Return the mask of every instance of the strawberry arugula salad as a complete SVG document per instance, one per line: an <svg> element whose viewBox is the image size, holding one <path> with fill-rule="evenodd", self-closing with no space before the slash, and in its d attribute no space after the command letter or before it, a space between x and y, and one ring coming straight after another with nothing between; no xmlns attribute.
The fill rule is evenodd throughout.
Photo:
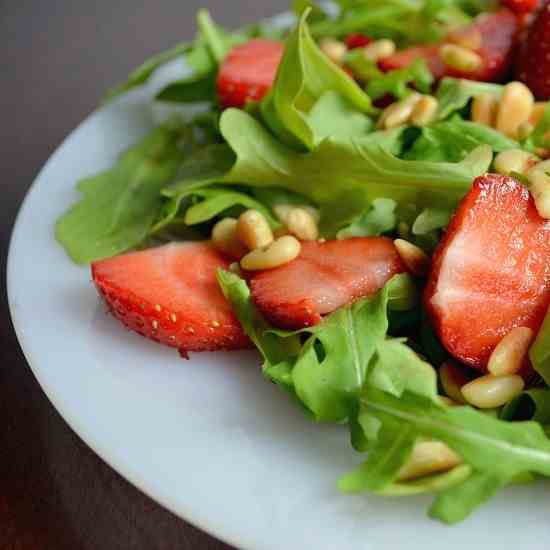
<svg viewBox="0 0 550 550"><path fill-rule="evenodd" d="M338 480L343 492L394 495L435 494L429 515L448 523L458 522L504 487L550 476L550 98L550 3L531 0L344 0L321 6L308 0L295 0L292 23L262 22L232 33L221 28L205 10L199 12L197 38L149 60L109 95L108 100L142 85L166 62L184 59L191 72L163 87L154 100L177 106L179 114L165 121L123 154L109 170L79 182L80 199L56 223L56 238L75 262L90 265L95 286L111 312L126 327L182 353L258 348L265 377L285 390L314 421L345 424L350 432L350 452L364 453L363 465Z"/></svg>

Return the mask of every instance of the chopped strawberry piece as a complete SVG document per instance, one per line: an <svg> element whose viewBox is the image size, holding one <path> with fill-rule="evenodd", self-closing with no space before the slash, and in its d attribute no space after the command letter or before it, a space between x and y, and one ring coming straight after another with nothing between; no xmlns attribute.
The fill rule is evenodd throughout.
<svg viewBox="0 0 550 550"><path fill-rule="evenodd" d="M512 178L491 174L476 178L471 190L459 206L433 258L432 268L425 294L425 304L435 329L443 344L452 355L464 363L480 370L485 370L490 355L497 343L514 327L525 326L537 330L541 325L550 301L550 222L541 218L527 189Z"/></svg>
<svg viewBox="0 0 550 550"><path fill-rule="evenodd" d="M207 243L175 243L160 247L119 256L95 262L92 266L92 276L98 292L104 299L112 314L128 328L148 338L179 349L184 357L187 351L202 351L227 350L247 348L250 344L217 283L216 274L217 268L227 268L230 262Z"/></svg>
<svg viewBox="0 0 550 550"><path fill-rule="evenodd" d="M512 10L515 14L521 15L529 13L535 10L538 6L540 0L502 0L502 4Z"/></svg>
<svg viewBox="0 0 550 550"><path fill-rule="evenodd" d="M475 22L464 28L454 32L440 44L421 46L405 49L380 61L380 67L385 71L403 68L419 57L425 59L433 75L437 79L447 76L476 80L496 82L502 80L507 74L511 65L512 57L518 31L518 22L516 16L509 9L503 9L492 14L484 14L478 17ZM473 50L481 57L483 62L481 68L474 72L467 73L456 70L444 64L439 55L439 50L443 44L458 40L461 36L465 38L473 35L474 33L481 37L481 45Z"/></svg>
<svg viewBox="0 0 550 550"><path fill-rule="evenodd" d="M550 99L550 1L547 1L543 8L537 16L529 31L520 56L518 64L519 77L531 90L536 97L541 100L545 100Z"/></svg>
<svg viewBox="0 0 550 550"><path fill-rule="evenodd" d="M220 68L217 81L217 86L220 102L223 107L244 107L247 101L259 101L264 97L273 84L283 53L284 45L280 42L261 39L254 39L244 44L234 47L229 53L223 62Z"/></svg>
<svg viewBox="0 0 550 550"><path fill-rule="evenodd" d="M321 316L361 297L374 294L395 274L404 271L398 254L391 240L383 237L374 238L355 238L323 242L303 242L301 252L297 259L281 267L251 274L250 283L253 300L265 317L277 327L288 329L297 329L317 324L321 321Z"/></svg>
<svg viewBox="0 0 550 550"><path fill-rule="evenodd" d="M345 40L345 43L349 50L360 48L368 45L373 42L373 39L363 34L359 33L354 33L347 36Z"/></svg>

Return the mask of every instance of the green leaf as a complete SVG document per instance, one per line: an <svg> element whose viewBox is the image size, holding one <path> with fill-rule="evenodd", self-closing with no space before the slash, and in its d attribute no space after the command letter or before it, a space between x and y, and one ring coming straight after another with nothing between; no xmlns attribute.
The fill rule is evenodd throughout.
<svg viewBox="0 0 550 550"><path fill-rule="evenodd" d="M550 148L550 102L548 102L545 109L543 116L533 131L524 144L524 148L535 153L538 148Z"/></svg>
<svg viewBox="0 0 550 550"><path fill-rule="evenodd" d="M546 388L535 388L523 392L504 406L500 412L500 418L507 420L533 420L542 424L550 424L550 389Z"/></svg>
<svg viewBox="0 0 550 550"><path fill-rule="evenodd" d="M168 85L156 95L156 99L162 101L180 103L187 103L208 101L211 102L216 102L216 86L215 88L216 77L215 73L209 73L202 75L194 75L174 82Z"/></svg>
<svg viewBox="0 0 550 550"><path fill-rule="evenodd" d="M361 48L355 48L347 52L344 61L346 66L347 66L352 70L354 77L365 82L382 77L384 73L378 68L378 64L375 62L366 58Z"/></svg>
<svg viewBox="0 0 550 550"><path fill-rule="evenodd" d="M122 155L112 169L79 182L78 189L84 196L57 221L55 230L56 238L75 262L84 263L115 255L139 245L147 236L161 206L160 190L173 180L183 160L183 155L178 145L182 135L182 126L170 121L159 127Z"/></svg>
<svg viewBox="0 0 550 550"><path fill-rule="evenodd" d="M453 207L469 189L473 178L487 171L492 158L489 148L481 148L459 163L443 163L424 161L409 161L396 158L387 151L386 139L391 138L392 143L400 139L400 133L376 132L360 139L338 140L331 138L326 139L310 153L304 154L297 153L275 140L254 118L240 110L230 109L223 113L220 123L221 132L237 156L237 162L226 177L225 182L243 183L253 186L282 187L302 194L321 207L323 229L326 234L335 232L353 221L367 209L375 198L389 198L406 204L411 203L427 207Z"/></svg>
<svg viewBox="0 0 550 550"><path fill-rule="evenodd" d="M377 100L389 94L398 99L402 99L413 92L410 86L413 85L415 89L423 93L430 93L433 81L433 77L424 59L416 59L413 63L402 69L397 69L380 75L369 80L366 90L372 100Z"/></svg>
<svg viewBox="0 0 550 550"><path fill-rule="evenodd" d="M412 229L412 234L422 236L427 235L436 230L445 228L448 224L452 214L452 211L448 209L425 208L419 215L414 222Z"/></svg>
<svg viewBox="0 0 550 550"><path fill-rule="evenodd" d="M396 203L392 199L380 198L374 200L368 210L356 220L348 226L337 233L337 238L344 239L354 237L377 236L393 230L396 226L397 222L396 209Z"/></svg>
<svg viewBox="0 0 550 550"><path fill-rule="evenodd" d="M264 111L271 111L272 115L268 120L272 125L272 131L279 132L281 126L288 132L307 147L312 148L320 139L311 126L308 115L320 98L327 92L340 95L349 105L348 110L353 107L358 113L370 111L371 106L369 98L348 74L331 61L319 48L310 36L306 20L308 13L306 10L297 28L287 39L285 50L272 91L264 101L273 103L268 107L264 107ZM281 124L273 125L273 113ZM287 135L279 135L284 140Z"/></svg>
<svg viewBox="0 0 550 550"><path fill-rule="evenodd" d="M328 16L325 12L317 3L310 0L293 0L292 5L292 11L300 18L305 12L309 12L309 20L312 22L317 22L326 20Z"/></svg>
<svg viewBox="0 0 550 550"><path fill-rule="evenodd" d="M439 106L436 119L441 120L446 119L452 114L465 108L474 97L485 93L491 93L500 98L504 86L496 84L446 77L440 81L437 91L436 96L439 102Z"/></svg>
<svg viewBox="0 0 550 550"><path fill-rule="evenodd" d="M247 37L244 33L242 34L236 33L230 34L225 31L215 24L207 10L201 8L197 15L197 24L201 35L206 45L217 64L221 63L231 48L235 45L241 42L246 41Z"/></svg>
<svg viewBox="0 0 550 550"><path fill-rule="evenodd" d="M529 351L529 357L535 371L539 373L547 384L550 384L550 309L546 314L546 315L543 323L532 346Z"/></svg>
<svg viewBox="0 0 550 550"><path fill-rule="evenodd" d="M153 73L161 66L178 57L182 57L192 48L192 44L188 43L179 43L169 50L158 54L150 58L137 68L130 74L125 82L108 91L102 102L107 102L127 92L148 82Z"/></svg>

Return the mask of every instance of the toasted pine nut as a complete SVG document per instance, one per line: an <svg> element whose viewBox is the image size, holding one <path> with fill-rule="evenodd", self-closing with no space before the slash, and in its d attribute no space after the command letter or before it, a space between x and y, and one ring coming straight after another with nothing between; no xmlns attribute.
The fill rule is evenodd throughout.
<svg viewBox="0 0 550 550"><path fill-rule="evenodd" d="M461 390L464 397L468 403L482 409L486 409L498 407L503 405L521 393L524 387L524 382L522 378L516 374L496 376L490 374L478 378L464 385Z"/></svg>
<svg viewBox="0 0 550 550"><path fill-rule="evenodd" d="M415 444L413 451L407 462L403 465L398 474L397 479L401 481L413 479L421 477L439 472L443 472L451 469L462 462L461 458L451 449L443 443L438 441L423 441Z"/></svg>
<svg viewBox="0 0 550 550"><path fill-rule="evenodd" d="M466 73L472 73L477 71L483 66L483 60L479 55L471 50L455 44L445 44L440 48L439 55L442 61L448 66L456 70Z"/></svg>
<svg viewBox="0 0 550 550"><path fill-rule="evenodd" d="M392 40L386 39L380 39L373 42L364 47L362 51L364 56L367 60L376 62L386 57L388 57L394 54L396 50L396 45Z"/></svg>
<svg viewBox="0 0 550 550"><path fill-rule="evenodd" d="M282 223L286 224L290 213L294 208L300 208L307 211L313 218L316 223L319 223L320 219L320 214L318 208L308 205L281 204L274 205L273 210L276 215Z"/></svg>
<svg viewBox="0 0 550 550"><path fill-rule="evenodd" d="M278 239L280 237L290 234L289 230L288 229L285 225L283 225L273 231L274 237L274 239Z"/></svg>
<svg viewBox="0 0 550 550"><path fill-rule="evenodd" d="M495 158L494 163L494 167L497 172L504 175L509 175L512 171L521 174L525 174L530 167L534 157L528 152L518 149L510 149L499 153Z"/></svg>
<svg viewBox="0 0 550 550"><path fill-rule="evenodd" d="M418 101L414 107L413 112L410 118L411 123L416 126L424 126L432 122L436 115L439 104L438 100L434 96L428 95L423 95Z"/></svg>
<svg viewBox="0 0 550 550"><path fill-rule="evenodd" d="M495 129L512 138L517 138L519 126L523 123L528 121L534 105L534 97L531 91L525 84L515 81L508 84L504 87L497 113L495 124Z"/></svg>
<svg viewBox="0 0 550 550"><path fill-rule="evenodd" d="M464 404L465 400L461 392L461 387L467 383L467 379L459 369L451 362L446 362L438 369L441 385L446 394L455 402L460 404Z"/></svg>
<svg viewBox="0 0 550 550"><path fill-rule="evenodd" d="M531 193L535 202L535 205L540 216L546 219L550 219L550 178L545 170L550 170L550 166L546 166L546 168L539 168L543 165L547 165L549 161L545 161L535 165L535 166L528 171L527 176L529 183L529 190Z"/></svg>
<svg viewBox="0 0 550 550"><path fill-rule="evenodd" d="M267 246L273 241L273 233L265 217L259 212L255 210L247 210L241 214L238 220L237 229L237 235L241 242L250 250Z"/></svg>
<svg viewBox="0 0 550 550"><path fill-rule="evenodd" d="M430 267L430 259L422 249L406 240L402 239L395 239L394 244L401 259L408 270L413 274L418 276L422 276L426 275Z"/></svg>
<svg viewBox="0 0 550 550"><path fill-rule="evenodd" d="M343 59L347 52L347 48L345 44L341 41L329 38L325 38L320 43L320 48L327 57L337 64L342 63Z"/></svg>
<svg viewBox="0 0 550 550"><path fill-rule="evenodd" d="M528 121L521 123L518 127L517 135L517 139L521 141L527 139L534 129L534 126Z"/></svg>
<svg viewBox="0 0 550 550"><path fill-rule="evenodd" d="M468 50L478 50L482 46L483 40L481 33L478 29L472 28L471 29L455 31L456 32L451 32L448 38L450 42Z"/></svg>
<svg viewBox="0 0 550 550"><path fill-rule="evenodd" d="M491 127L493 127L496 117L498 107L497 98L492 94L488 93L484 93L474 97L471 108L471 118L473 122Z"/></svg>
<svg viewBox="0 0 550 550"><path fill-rule="evenodd" d="M414 93L403 100L391 104L383 111L378 121L378 128L389 129L395 128L404 124L409 120L418 102L421 98L421 94Z"/></svg>
<svg viewBox="0 0 550 550"><path fill-rule="evenodd" d="M317 239L319 235L319 231L316 223L312 215L307 210L300 208L293 208L288 215L286 224L289 231L299 239L305 241L312 241Z"/></svg>
<svg viewBox="0 0 550 550"><path fill-rule="evenodd" d="M240 259L247 252L245 247L240 241L237 235L237 220L233 218L228 217L221 220L214 225L211 236L212 242L217 249L231 257L236 259Z"/></svg>
<svg viewBox="0 0 550 550"><path fill-rule="evenodd" d="M229 266L229 271L235 274L240 275L241 275L241 273L240 266L238 262L232 262Z"/></svg>
<svg viewBox="0 0 550 550"><path fill-rule="evenodd" d="M535 102L532 109L529 119L529 123L534 126L538 124L542 118L548 102Z"/></svg>
<svg viewBox="0 0 550 550"><path fill-rule="evenodd" d="M533 330L527 327L516 327L503 337L494 349L489 359L487 368L490 374L497 376L515 374L520 370L534 336Z"/></svg>
<svg viewBox="0 0 550 550"><path fill-rule="evenodd" d="M292 261L299 255L301 248L300 242L293 236L288 235L279 238L266 247L253 250L243 257L241 261L241 267L246 270L251 271L270 269L283 265Z"/></svg>

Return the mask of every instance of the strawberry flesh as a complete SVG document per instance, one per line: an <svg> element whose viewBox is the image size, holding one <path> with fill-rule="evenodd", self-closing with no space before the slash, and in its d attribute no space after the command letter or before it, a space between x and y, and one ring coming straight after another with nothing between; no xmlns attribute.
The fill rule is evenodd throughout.
<svg viewBox="0 0 550 550"><path fill-rule="evenodd" d="M352 33L345 38L345 43L348 49L351 50L364 47L368 45L373 42L373 39L363 34L359 33Z"/></svg>
<svg viewBox="0 0 550 550"><path fill-rule="evenodd" d="M207 351L240 349L250 347L250 343L217 284L216 273L218 268L227 269L230 262L207 243L172 243L164 246L105 259L92 264L92 276L96 287L112 314L128 328L150 339L177 348L185 356L187 351Z"/></svg>
<svg viewBox="0 0 550 550"><path fill-rule="evenodd" d="M510 9L515 13L519 15L527 14L535 10L538 6L540 2L539 0L502 0L502 4Z"/></svg>
<svg viewBox="0 0 550 550"><path fill-rule="evenodd" d="M550 1L547 1L543 8L537 16L529 31L525 42L524 42L518 65L519 78L528 86L536 97L540 100L545 100L550 99Z"/></svg>
<svg viewBox="0 0 550 550"><path fill-rule="evenodd" d="M319 323L324 315L359 298L376 293L394 275L404 269L391 239L380 237L374 237L318 242L303 242L300 256L290 263L274 269L250 274L250 284L253 300L264 316L275 326L286 329L298 329Z"/></svg>
<svg viewBox="0 0 550 550"><path fill-rule="evenodd" d="M271 87L275 79L278 67L282 58L284 46L281 42L261 39L254 39L244 44L238 45L231 50L222 63L218 74L217 83L218 96L222 107L244 107L248 101L259 101L264 97Z"/></svg>
<svg viewBox="0 0 550 550"><path fill-rule="evenodd" d="M435 329L447 350L456 358L466 364L484 371L491 353L499 340L515 327L524 326L537 330L541 325L550 301L550 221L541 218L527 189L512 178L490 174L476 178L471 190L459 206L433 258L432 268L425 293L425 304Z"/></svg>
<svg viewBox="0 0 550 550"><path fill-rule="evenodd" d="M480 16L470 25L462 29L452 32L454 40L462 35L466 37L474 32L479 32L482 39L481 46L474 50L483 60L481 68L474 72L462 72L445 65L440 57L440 50L443 45L450 42L450 37L439 44L408 48L381 60L380 67L385 71L403 68L419 58L425 59L433 75L436 80L446 76L483 81L498 82L505 78L510 68L518 30L518 21L514 13L507 9L502 9L492 14L484 14Z"/></svg>

